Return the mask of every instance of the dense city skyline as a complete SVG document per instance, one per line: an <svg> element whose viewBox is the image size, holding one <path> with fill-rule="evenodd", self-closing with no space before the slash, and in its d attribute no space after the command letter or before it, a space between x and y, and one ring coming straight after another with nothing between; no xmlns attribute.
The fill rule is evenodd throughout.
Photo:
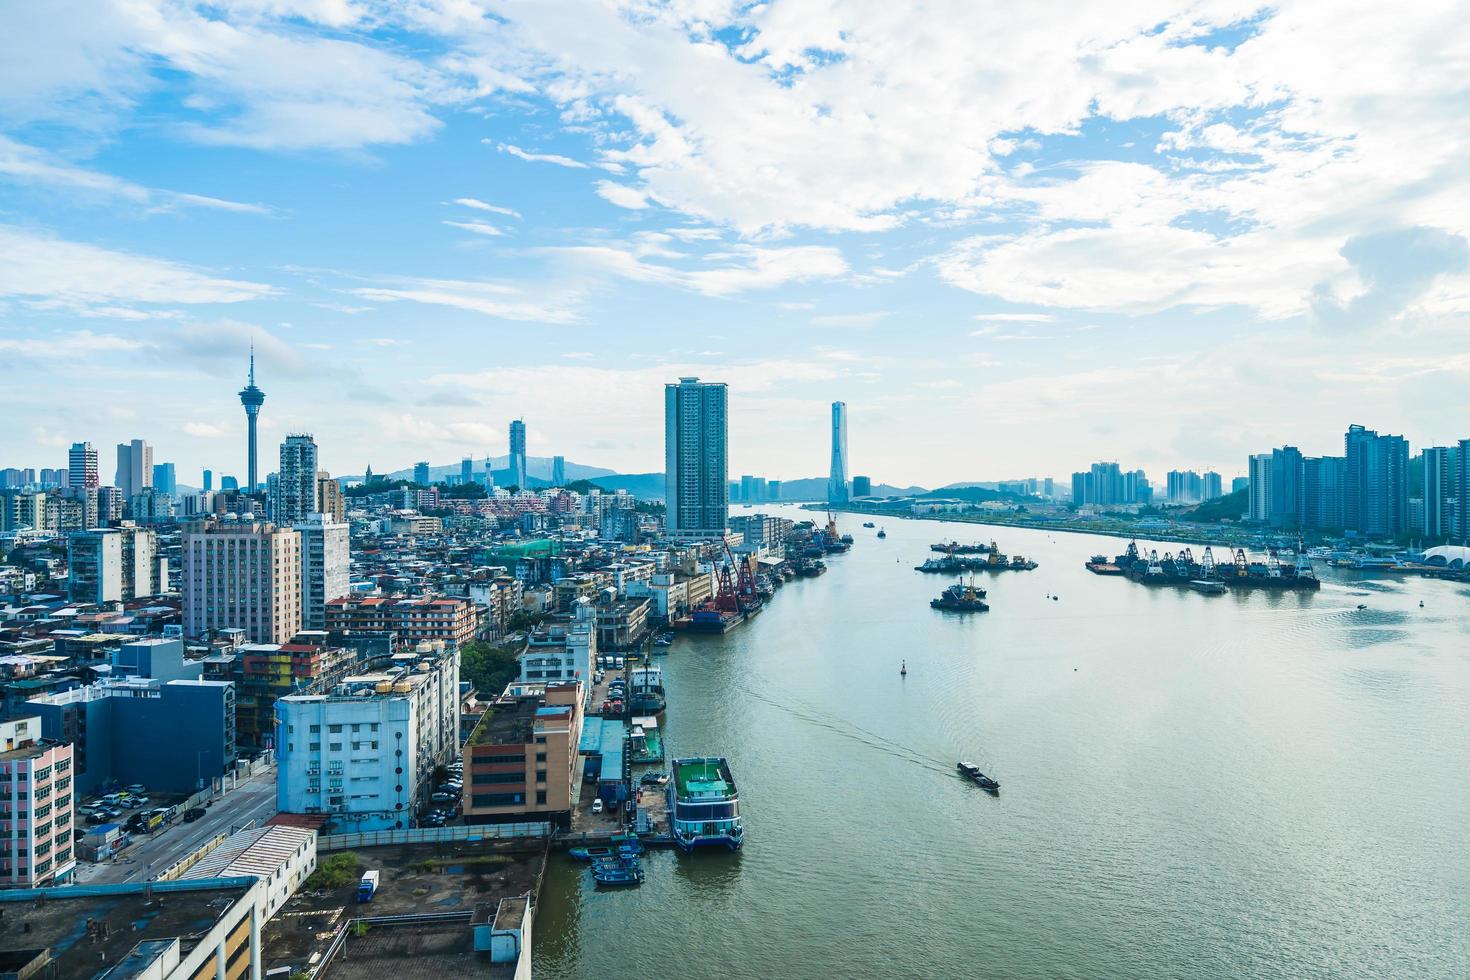
<svg viewBox="0 0 1470 980"><path fill-rule="evenodd" d="M1177 467L1237 472L1257 448L1313 435L1307 454L1331 452L1348 398L1358 419L1427 446L1458 438L1455 398L1470 371L1461 340L1470 296L1462 158L1469 139L1443 10L1369 8L1344 18L1336 5L1168 4L972 24L961 5L910 17L860 8L670 4L654 13L578 2L502 7L336 3L180 4L78 4L73 17L16 4L1 13L0 104L0 353L11 368L1 400L10 458L51 466L78 437L106 446L144 435L183 473L232 471L244 421L233 397L252 338L258 346L263 446L293 431L315 431L334 473L506 453L506 420L526 416L530 444L624 473L658 471L659 384L686 374L730 384L731 469L793 478L825 473L828 404L850 402L853 465L882 479L928 484L1066 473L1099 450L1158 472ZM959 421L983 435L956 445Z"/></svg>

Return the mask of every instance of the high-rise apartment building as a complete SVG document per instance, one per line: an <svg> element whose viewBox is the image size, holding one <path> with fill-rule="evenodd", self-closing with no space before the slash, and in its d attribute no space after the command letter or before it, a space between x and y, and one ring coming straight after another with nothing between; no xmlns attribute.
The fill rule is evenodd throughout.
<svg viewBox="0 0 1470 980"><path fill-rule="evenodd" d="M422 487L427 487L430 483L430 464L426 461L420 461L415 463L413 470L413 482Z"/></svg>
<svg viewBox="0 0 1470 980"><path fill-rule="evenodd" d="M1247 520L1263 523L1270 519L1271 499L1272 453L1252 454L1248 459L1249 486L1247 516Z"/></svg>
<svg viewBox="0 0 1470 980"><path fill-rule="evenodd" d="M1303 456L1296 447L1286 446L1272 451L1271 460L1270 493L1267 517L1268 522L1276 528L1299 529L1303 523Z"/></svg>
<svg viewBox="0 0 1470 980"><path fill-rule="evenodd" d="M0 723L0 816L0 886L29 888L64 882L76 866L75 845L80 835L75 823L73 747L69 742L41 738L41 719L31 714Z"/></svg>
<svg viewBox="0 0 1470 980"><path fill-rule="evenodd" d="M1451 518L1455 510L1454 475L1451 465L1452 447L1430 447L1422 450L1423 480L1423 514L1422 533L1431 538L1445 537L1453 533Z"/></svg>
<svg viewBox="0 0 1470 980"><path fill-rule="evenodd" d="M127 501L120 488L111 486L103 486L98 489L97 498L98 526L106 526L123 519Z"/></svg>
<svg viewBox="0 0 1470 980"><path fill-rule="evenodd" d="M310 434L292 434L280 445L280 458L273 500L272 519L281 526L293 525L306 520L309 515L317 512L318 496L317 478L318 472L318 449Z"/></svg>
<svg viewBox="0 0 1470 980"><path fill-rule="evenodd" d="M1217 472L1207 471L1202 476L1203 499L1207 501L1216 499L1224 495L1222 475Z"/></svg>
<svg viewBox="0 0 1470 980"><path fill-rule="evenodd" d="M111 529L85 529L68 535L68 596L71 601L93 603L121 602L122 598L122 536Z"/></svg>
<svg viewBox="0 0 1470 980"><path fill-rule="evenodd" d="M153 448L143 439L135 439L128 443L119 443L116 448L117 465L114 483L122 490L124 497L129 499L153 487L154 480Z"/></svg>
<svg viewBox="0 0 1470 980"><path fill-rule="evenodd" d="M564 486L566 481L565 462L565 456L557 455L552 458L552 482L553 486Z"/></svg>
<svg viewBox="0 0 1470 980"><path fill-rule="evenodd" d="M665 425L666 525L670 538L722 537L726 531L729 511L727 386L722 383L701 382L697 377L686 377L665 386Z"/></svg>
<svg viewBox="0 0 1470 980"><path fill-rule="evenodd" d="M301 610L302 630L326 630L326 605L329 601L347 595L349 588L349 525L335 522L323 514L317 513L308 516L294 526L301 537Z"/></svg>
<svg viewBox="0 0 1470 980"><path fill-rule="evenodd" d="M247 386L239 392L241 403L245 410L247 419L247 482L244 490L248 493L254 493L258 485L257 428L258 415L265 399L265 393L256 386L254 375L254 357L252 343Z"/></svg>
<svg viewBox="0 0 1470 980"><path fill-rule="evenodd" d="M1302 477L1302 523L1305 527L1320 530L1341 530L1344 526L1343 500L1346 463L1343 457L1310 457L1303 460Z"/></svg>
<svg viewBox="0 0 1470 980"><path fill-rule="evenodd" d="M1346 528L1371 536L1396 536L1410 531L1408 516L1408 443L1402 436L1381 435L1360 425L1351 425L1345 435L1346 478L1344 488L1344 515Z"/></svg>
<svg viewBox="0 0 1470 980"><path fill-rule="evenodd" d="M1463 439L1459 441L1451 461L1451 467L1454 473L1454 512L1451 516L1451 532L1462 544L1470 540L1470 439Z"/></svg>
<svg viewBox="0 0 1470 980"><path fill-rule="evenodd" d="M468 485L473 483L473 462L471 457L464 457L461 462L460 485Z"/></svg>
<svg viewBox="0 0 1470 980"><path fill-rule="evenodd" d="M205 468L202 472L202 490L210 493L213 489L213 471Z"/></svg>
<svg viewBox="0 0 1470 980"><path fill-rule="evenodd" d="M82 528L89 528L97 525L97 491L100 486L97 451L90 442L78 442L71 445L69 452L67 495L77 502L81 510L80 523ZM51 526L58 528L62 526L59 522Z"/></svg>
<svg viewBox="0 0 1470 980"><path fill-rule="evenodd" d="M245 630L247 641L258 643L286 643L301 627L300 535L295 530L253 520L204 521L185 530L182 547L182 585L185 634L193 638L219 629L236 628Z"/></svg>
<svg viewBox="0 0 1470 980"><path fill-rule="evenodd" d="M509 463L513 485L523 490L528 489L527 478L527 451L525 422L521 419L511 420L509 428Z"/></svg>
<svg viewBox="0 0 1470 980"><path fill-rule="evenodd" d="M831 455L828 488L828 501L832 503L847 503L850 498L848 475L847 407L844 401L834 401L831 406Z"/></svg>
<svg viewBox="0 0 1470 980"><path fill-rule="evenodd" d="M332 521L340 523L345 520L346 506L340 483L334 479L325 471L318 471L316 478L317 493L316 498L316 511L330 517Z"/></svg>

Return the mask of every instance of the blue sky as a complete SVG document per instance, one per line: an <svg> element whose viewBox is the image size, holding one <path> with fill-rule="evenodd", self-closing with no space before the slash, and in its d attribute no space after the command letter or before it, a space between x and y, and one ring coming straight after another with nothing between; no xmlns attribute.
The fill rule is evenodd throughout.
<svg viewBox="0 0 1470 980"><path fill-rule="evenodd" d="M1123 11L1095 5L647 2L120 1L6 6L0 13L0 465L57 466L71 441L148 438L186 481L242 469L243 418L236 399L249 343L257 343L266 445L290 431L312 431L335 474L505 453L507 420L525 416L532 452L633 472L661 467L661 383L687 373L731 383L733 470L783 478L822 474L827 402L849 402L853 470L898 483L1066 474L1100 457L1162 473L1187 466L1240 473L1246 454L1290 441L1313 453L1338 451L1349 421L1406 434L1417 446L1470 436L1465 404L1470 297L1469 66L1456 40L1464 6L1136 2Z"/></svg>

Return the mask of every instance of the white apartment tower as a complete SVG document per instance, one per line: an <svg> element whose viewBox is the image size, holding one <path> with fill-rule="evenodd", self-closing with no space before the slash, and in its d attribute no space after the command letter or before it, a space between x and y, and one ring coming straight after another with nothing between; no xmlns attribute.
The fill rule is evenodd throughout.
<svg viewBox="0 0 1470 980"><path fill-rule="evenodd" d="M332 600L347 595L349 590L349 544L350 528L348 524L334 521L327 514L311 514L294 528L301 536L301 608L302 630L326 630L325 605Z"/></svg>
<svg viewBox="0 0 1470 980"><path fill-rule="evenodd" d="M318 510L317 474L318 449L310 434L288 435L280 448L280 462L272 512L273 520L284 527L302 522Z"/></svg>
<svg viewBox="0 0 1470 980"><path fill-rule="evenodd" d="M674 539L722 537L726 533L729 506L728 471L728 445L727 386L722 383L701 382L697 377L684 377L676 384L667 384L665 409L667 534Z"/></svg>
<svg viewBox="0 0 1470 980"><path fill-rule="evenodd" d="M121 490L124 500L129 501L136 495L144 493L153 486L153 449L147 442L141 439L135 439L128 443L117 444L117 465L114 485Z"/></svg>

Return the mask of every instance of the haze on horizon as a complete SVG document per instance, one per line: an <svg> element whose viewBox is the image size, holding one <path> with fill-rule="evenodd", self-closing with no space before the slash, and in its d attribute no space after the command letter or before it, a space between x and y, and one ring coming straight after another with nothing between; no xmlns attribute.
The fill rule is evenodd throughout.
<svg viewBox="0 0 1470 980"><path fill-rule="evenodd" d="M262 388L261 443L268 462L285 432L312 431L333 474L505 455L509 419L526 417L530 452L631 473L662 469L662 384L687 374L730 384L731 470L787 479L825 475L828 402L850 404L851 471L896 484L1057 476L1105 458L1161 476L1172 467L1243 473L1246 454L1291 442L1310 455L1338 451L1348 422L1406 435L1415 448L1465 437L1470 357L1470 69L1464 4L1042 3L1002 12L970 3L470 2L100 0L0 7L0 349L4 466L64 466L67 444L146 438L190 485L201 467L242 476L245 422L237 398L253 338Z"/></svg>

